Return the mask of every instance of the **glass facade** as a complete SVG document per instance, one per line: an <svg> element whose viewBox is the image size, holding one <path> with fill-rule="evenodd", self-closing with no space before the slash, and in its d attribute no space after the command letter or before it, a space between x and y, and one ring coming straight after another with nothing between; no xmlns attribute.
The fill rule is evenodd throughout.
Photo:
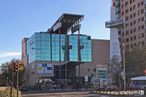
<svg viewBox="0 0 146 97"><path fill-rule="evenodd" d="M51 34L44 32L39 32L41 33L36 33L31 36L31 37L27 42L27 51L29 62L30 63L34 61L59 61L59 34ZM61 57L61 61L66 61L77 62L78 60L78 36L75 34L68 35L62 34L60 35L61 41ZM92 56L91 51L92 53L91 46L91 40L90 36L82 35L80 35L80 42L81 60L83 62L91 62L92 60ZM69 58L66 58L67 57Z"/></svg>

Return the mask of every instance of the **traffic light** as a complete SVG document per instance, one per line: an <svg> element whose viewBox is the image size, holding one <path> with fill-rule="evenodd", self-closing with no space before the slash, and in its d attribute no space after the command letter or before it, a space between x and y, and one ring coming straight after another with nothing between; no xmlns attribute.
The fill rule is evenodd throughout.
<svg viewBox="0 0 146 97"><path fill-rule="evenodd" d="M24 65L23 64L19 64L18 69L19 71L24 70Z"/></svg>
<svg viewBox="0 0 146 97"><path fill-rule="evenodd" d="M14 71L18 71L18 64L16 62L14 65Z"/></svg>

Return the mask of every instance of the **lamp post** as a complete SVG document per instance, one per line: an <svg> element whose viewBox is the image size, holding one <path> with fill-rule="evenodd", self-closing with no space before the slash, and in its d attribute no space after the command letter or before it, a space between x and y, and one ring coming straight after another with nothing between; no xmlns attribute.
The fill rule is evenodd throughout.
<svg viewBox="0 0 146 97"><path fill-rule="evenodd" d="M18 94L19 86L19 68L21 63L19 62L17 62L16 65L16 70L17 82L17 97L19 97L19 92Z"/></svg>
<svg viewBox="0 0 146 97"><path fill-rule="evenodd" d="M122 48L123 46L122 50L123 58L123 74L124 86L124 90L126 90L126 78L125 65L125 43L122 43Z"/></svg>

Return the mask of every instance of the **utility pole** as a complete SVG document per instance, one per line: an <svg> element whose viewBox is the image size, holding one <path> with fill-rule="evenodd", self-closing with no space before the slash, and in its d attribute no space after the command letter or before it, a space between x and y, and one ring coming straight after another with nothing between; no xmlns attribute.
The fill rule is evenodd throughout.
<svg viewBox="0 0 146 97"><path fill-rule="evenodd" d="M18 96L19 84L19 70L17 70L17 97L20 97Z"/></svg>
<svg viewBox="0 0 146 97"><path fill-rule="evenodd" d="M123 53L122 51L123 55L123 69L124 77L123 75L124 85L124 90L126 90L126 77L125 64L125 43L123 41L122 46L123 48L122 49Z"/></svg>
<svg viewBox="0 0 146 97"><path fill-rule="evenodd" d="M19 85L19 63L20 62L16 63L16 70L17 82L17 97L20 95L18 95Z"/></svg>

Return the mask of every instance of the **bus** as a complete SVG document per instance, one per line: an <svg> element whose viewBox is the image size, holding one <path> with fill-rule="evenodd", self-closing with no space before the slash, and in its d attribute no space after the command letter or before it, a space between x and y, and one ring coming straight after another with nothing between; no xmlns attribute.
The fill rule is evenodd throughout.
<svg viewBox="0 0 146 97"><path fill-rule="evenodd" d="M146 76L137 76L139 77L135 77L131 78L131 82L130 87L134 89L144 89L145 86L146 88Z"/></svg>

